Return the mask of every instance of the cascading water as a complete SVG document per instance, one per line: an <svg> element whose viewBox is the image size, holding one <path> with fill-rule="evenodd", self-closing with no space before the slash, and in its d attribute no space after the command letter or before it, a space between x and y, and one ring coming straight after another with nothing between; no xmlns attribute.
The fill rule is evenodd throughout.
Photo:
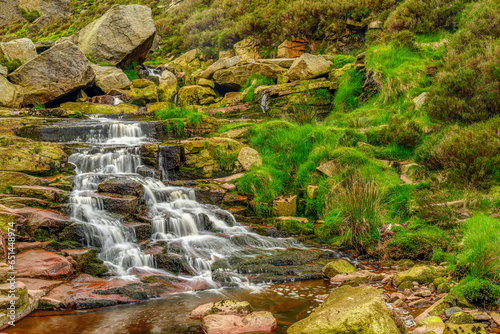
<svg viewBox="0 0 500 334"><path fill-rule="evenodd" d="M269 110L268 102L267 98L268 100L267 94L263 94L262 98L261 99L260 108L263 113L265 113Z"/></svg>
<svg viewBox="0 0 500 334"><path fill-rule="evenodd" d="M126 279L138 271L154 272L158 274L171 275L167 272L155 268L154 256L143 252L137 242L134 230L124 226L121 218L114 213L106 210L101 196L97 191L98 185L107 179L114 178L124 179L141 184L143 188L142 202L148 209L146 216L150 220L152 228L151 242L163 245L176 256L181 256L190 278L201 279L214 286L211 267L214 261L233 256L249 257L264 254L276 249L281 249L300 246L294 239L278 239L263 237L252 232L237 223L232 214L215 206L197 203L193 189L167 186L160 180L138 174L144 167L141 161L140 148L143 143L154 142L153 138L147 138L141 127L147 122L126 122L121 120L100 119L88 121L97 128L94 139L87 138L88 147L84 148L77 148L68 160L75 165L74 189L70 197L71 217L83 227L86 245L99 249L99 256L112 271ZM228 276L231 281L237 284L247 281L236 273L230 272ZM79 137L72 141L82 141Z"/></svg>

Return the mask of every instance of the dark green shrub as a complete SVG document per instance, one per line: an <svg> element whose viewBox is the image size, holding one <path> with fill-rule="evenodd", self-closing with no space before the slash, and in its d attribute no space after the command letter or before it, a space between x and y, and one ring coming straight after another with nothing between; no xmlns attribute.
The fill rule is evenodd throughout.
<svg viewBox="0 0 500 334"><path fill-rule="evenodd" d="M480 1L464 10L460 25L461 29L450 38L447 55L444 57L443 68L437 77L437 81L430 92L430 99L427 110L430 116L437 119L448 121L457 121L469 123L480 121L496 115L500 114L500 39L500 24L499 20L500 14L500 4L496 1Z"/></svg>
<svg viewBox="0 0 500 334"><path fill-rule="evenodd" d="M492 284L490 281L482 279L473 278L469 278L462 282L458 288L459 290L467 300L475 306L483 308L496 307L500 299L500 286ZM455 289L451 292L458 290Z"/></svg>
<svg viewBox="0 0 500 334"><path fill-rule="evenodd" d="M379 138L380 143L387 145L393 143L399 146L411 149L415 148L419 144L421 140L422 134L422 130L415 121L403 122L394 118L390 123L389 126L384 128L380 131Z"/></svg>

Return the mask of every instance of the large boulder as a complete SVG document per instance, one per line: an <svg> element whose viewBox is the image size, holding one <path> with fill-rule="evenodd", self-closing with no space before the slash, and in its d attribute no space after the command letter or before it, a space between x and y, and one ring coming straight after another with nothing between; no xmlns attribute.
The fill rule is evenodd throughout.
<svg viewBox="0 0 500 334"><path fill-rule="evenodd" d="M6 171L30 173L41 173L50 171L54 172L63 167L67 159L66 153L62 150L58 144L46 142L35 142L29 139L12 136L0 136L0 170Z"/></svg>
<svg viewBox="0 0 500 334"><path fill-rule="evenodd" d="M128 87L131 83L131 82L124 72L120 69L116 67L110 66L91 65L96 75L95 81L97 87L99 87L104 93L108 93L110 91L114 89L122 89Z"/></svg>
<svg viewBox="0 0 500 334"><path fill-rule="evenodd" d="M273 80L277 80L279 75L287 75L287 70L279 65L262 63L250 63L231 67L216 71L213 75L213 80L219 85L229 87L235 89L239 89L245 85L248 79L253 75L261 75L268 78L272 78Z"/></svg>
<svg viewBox="0 0 500 334"><path fill-rule="evenodd" d="M215 102L216 92L211 88L206 86L192 85L190 86L185 86L179 89L178 96L178 102L180 106L196 105L200 105L211 104Z"/></svg>
<svg viewBox="0 0 500 334"><path fill-rule="evenodd" d="M305 53L301 56L295 60L288 72L289 77L291 81L300 80L311 79L330 72L331 62L327 60L321 56L317 56Z"/></svg>
<svg viewBox="0 0 500 334"><path fill-rule="evenodd" d="M134 61L141 63L145 60L149 50L153 43L156 30L150 7L139 5L113 5L102 17L86 26L74 35L72 39L77 46L88 56L97 62L103 62L123 68L127 66Z"/></svg>
<svg viewBox="0 0 500 334"><path fill-rule="evenodd" d="M43 104L49 102L86 87L93 83L95 78L95 74L88 60L80 49L74 44L68 41L66 41L56 45L20 67L9 75L10 81L22 87L24 96L23 103L24 106Z"/></svg>
<svg viewBox="0 0 500 334"><path fill-rule="evenodd" d="M24 63L36 57L37 57L36 47L32 41L28 38L20 38L22 39L17 39L4 43L0 43L0 54L3 54L7 60L14 60L18 59Z"/></svg>
<svg viewBox="0 0 500 334"><path fill-rule="evenodd" d="M13 84L7 80L4 76L0 76L0 106L12 108L19 108L22 104L23 98L22 91L21 87Z"/></svg>
<svg viewBox="0 0 500 334"><path fill-rule="evenodd" d="M400 333L394 321L391 317L389 311L381 297L381 292L375 288L366 286L353 287L347 285L338 288L333 291L320 306L313 311L308 317L292 325L287 331L288 334L339 333L364 334L398 334Z"/></svg>

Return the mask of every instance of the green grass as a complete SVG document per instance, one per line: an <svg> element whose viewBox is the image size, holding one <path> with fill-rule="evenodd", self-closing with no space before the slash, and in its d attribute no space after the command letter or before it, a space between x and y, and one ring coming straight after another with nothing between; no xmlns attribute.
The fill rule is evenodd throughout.
<svg viewBox="0 0 500 334"><path fill-rule="evenodd" d="M164 109L159 110L155 112L156 117L160 120L177 119L186 119L191 124L195 125L199 124L204 116L204 114L190 109L187 109L171 105L171 107Z"/></svg>
<svg viewBox="0 0 500 334"><path fill-rule="evenodd" d="M362 72L360 72L355 69L351 69L346 71L340 80L339 87L335 95L334 102L335 111L340 112L348 112L355 109L360 106L359 99L362 92L361 88L362 88L364 80L364 76Z"/></svg>
<svg viewBox="0 0 500 334"><path fill-rule="evenodd" d="M255 123L243 122L245 123L230 123L222 125L218 130L218 134L221 134L228 131L239 128L244 127L251 127L255 125Z"/></svg>

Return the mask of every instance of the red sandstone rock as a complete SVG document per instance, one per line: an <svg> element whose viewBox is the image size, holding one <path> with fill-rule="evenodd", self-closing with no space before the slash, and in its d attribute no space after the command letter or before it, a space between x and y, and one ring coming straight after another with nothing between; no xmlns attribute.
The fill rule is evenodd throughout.
<svg viewBox="0 0 500 334"><path fill-rule="evenodd" d="M29 250L21 253L16 256L16 268L17 276L20 277L41 278L54 279L67 278L73 276L73 268L71 264L64 256L43 250L39 249L32 250Z"/></svg>

